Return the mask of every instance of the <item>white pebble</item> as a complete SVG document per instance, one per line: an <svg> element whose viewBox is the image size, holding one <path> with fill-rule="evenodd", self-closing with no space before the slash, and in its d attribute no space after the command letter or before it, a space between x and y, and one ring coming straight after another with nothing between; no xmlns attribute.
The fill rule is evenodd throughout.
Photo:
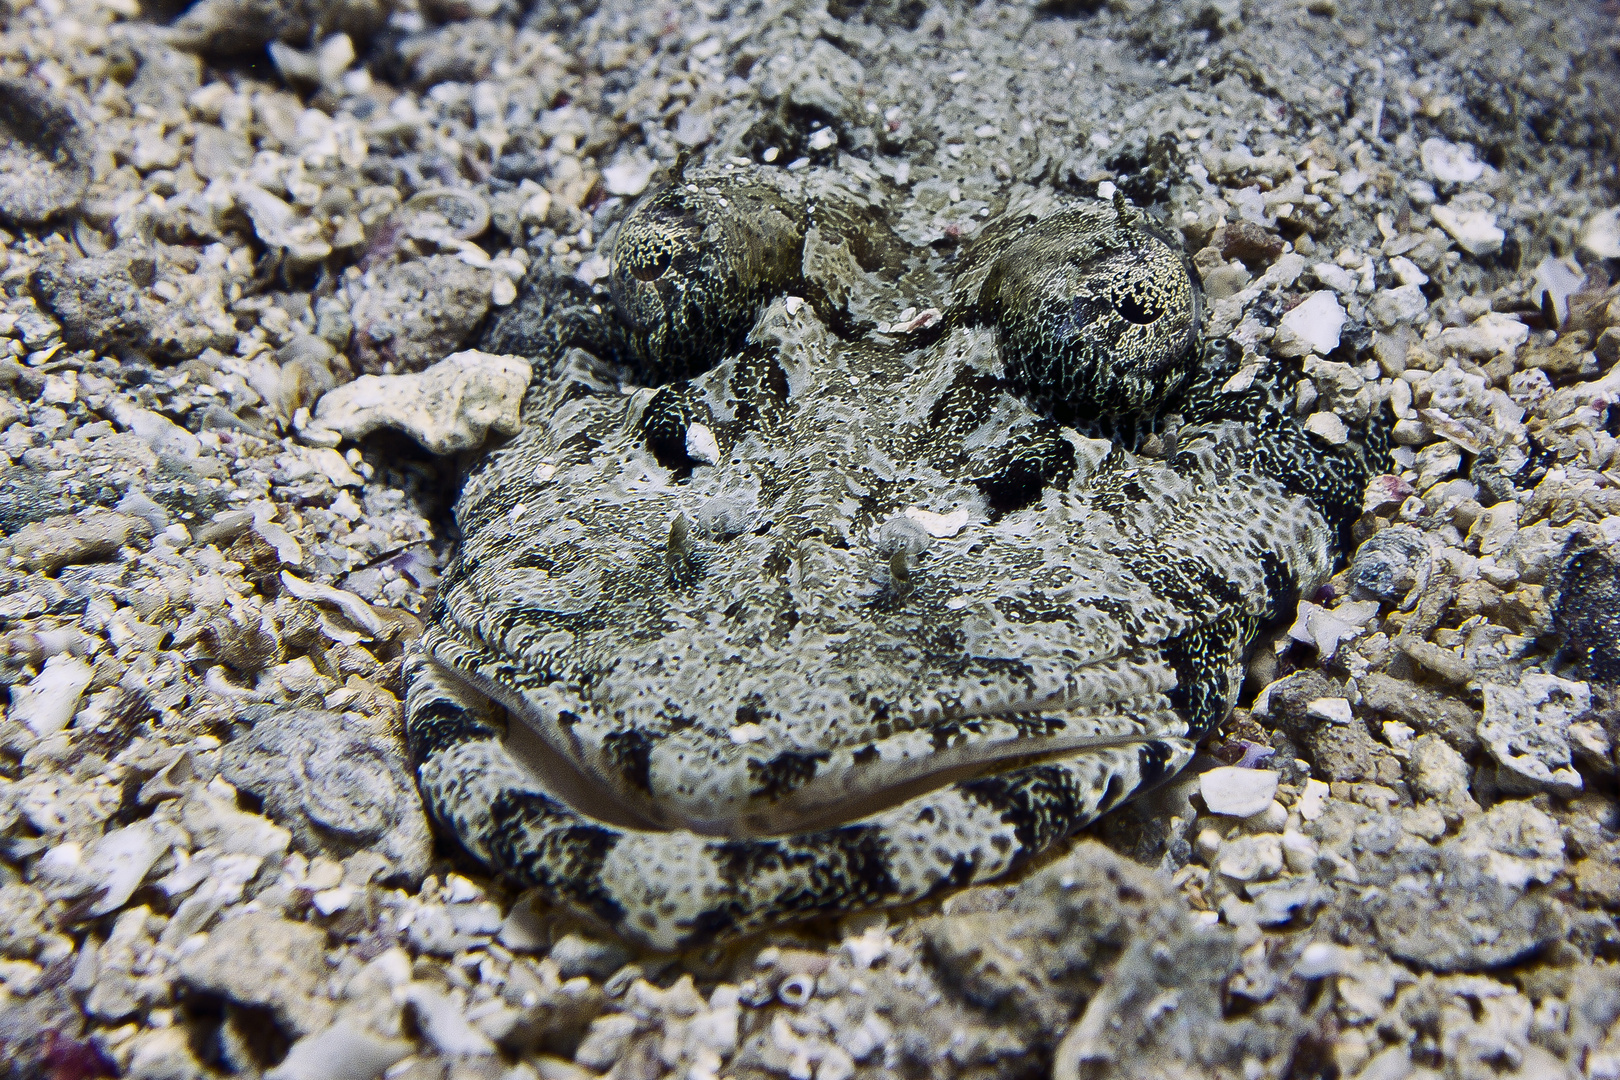
<svg viewBox="0 0 1620 1080"><path fill-rule="evenodd" d="M1294 973L1304 979L1311 980L1342 974L1352 968L1360 956L1356 950L1330 943L1314 942L1304 948L1294 968Z"/></svg>
<svg viewBox="0 0 1620 1080"><path fill-rule="evenodd" d="M294 1043L280 1064L265 1074L267 1080L372 1080L411 1052L412 1044L405 1040L384 1038L349 1020L341 1020L323 1031L303 1037Z"/></svg>
<svg viewBox="0 0 1620 1080"><path fill-rule="evenodd" d="M1392 327L1398 324L1415 322L1428 309L1428 301L1417 284L1404 284L1398 288L1381 290L1374 294L1369 304L1369 311L1375 321L1383 327Z"/></svg>
<svg viewBox="0 0 1620 1080"><path fill-rule="evenodd" d="M495 1045L469 1022L460 1003L423 982L413 982L403 989L402 996L414 1009L417 1025L433 1049L446 1056L474 1055L485 1056L495 1053Z"/></svg>
<svg viewBox="0 0 1620 1080"><path fill-rule="evenodd" d="M1425 139L1420 148L1420 158L1425 169L1433 178L1442 182L1465 184L1474 182L1483 175L1484 164L1476 159L1474 146L1467 144L1454 144L1438 138Z"/></svg>
<svg viewBox="0 0 1620 1080"><path fill-rule="evenodd" d="M1325 782L1315 779L1308 779L1305 783L1303 792L1297 801L1295 807L1305 821L1316 821L1325 810L1325 804L1330 792L1329 786Z"/></svg>
<svg viewBox="0 0 1620 1080"><path fill-rule="evenodd" d="M1408 751L1416 734L1415 728L1398 721L1384 721L1381 726L1386 739L1396 751Z"/></svg>
<svg viewBox="0 0 1620 1080"><path fill-rule="evenodd" d="M1348 726L1353 720L1350 702L1342 697L1325 697L1312 700L1306 707L1307 716L1332 723Z"/></svg>
<svg viewBox="0 0 1620 1080"><path fill-rule="evenodd" d="M893 940L883 926L869 926L860 936L847 938L841 943L841 947L856 967L863 969L870 968L873 963L887 955L893 945Z"/></svg>
<svg viewBox="0 0 1620 1080"><path fill-rule="evenodd" d="M1283 316L1278 326L1275 341L1278 351L1284 355L1299 356L1311 352L1326 355L1338 346L1342 328L1348 316L1333 291L1324 290L1312 293Z"/></svg>
<svg viewBox="0 0 1620 1080"><path fill-rule="evenodd" d="M1221 874L1234 880L1246 882L1269 880L1279 875L1284 865L1281 837L1271 833L1238 837L1223 844L1216 867Z"/></svg>
<svg viewBox="0 0 1620 1080"><path fill-rule="evenodd" d="M1529 338L1529 327L1515 318L1495 312L1488 312L1467 327L1450 327L1441 332L1440 341L1443 348L1474 359L1488 359L1500 354L1513 352Z"/></svg>
<svg viewBox="0 0 1620 1080"><path fill-rule="evenodd" d="M1295 830L1289 829L1282 833L1282 847L1285 861L1292 872L1302 874L1307 872L1313 867L1319 851L1316 842L1309 837Z"/></svg>
<svg viewBox="0 0 1620 1080"><path fill-rule="evenodd" d="M654 171L654 164L649 160L639 156L626 159L603 170L602 174L604 185L609 194L621 196L638 196L647 188Z"/></svg>
<svg viewBox="0 0 1620 1080"><path fill-rule="evenodd" d="M1331 445L1344 445L1348 440L1348 431L1342 419L1336 413L1321 411L1312 414L1307 418L1304 425L1307 430L1318 436Z"/></svg>
<svg viewBox="0 0 1620 1080"><path fill-rule="evenodd" d="M1403 286L1422 285L1429 281L1428 277L1414 262L1402 256L1396 256L1390 259L1390 266L1392 271Z"/></svg>
<svg viewBox="0 0 1620 1080"><path fill-rule="evenodd" d="M405 375L383 376L367 375L323 395L308 430L327 431L355 440L379 428L390 427L404 431L431 452L445 454L478 446L491 429L503 435L515 434L520 427L519 406L533 370L527 359L467 350L448 357L424 371Z"/></svg>
<svg viewBox="0 0 1620 1080"><path fill-rule="evenodd" d="M1582 234L1581 246L1594 257L1607 259L1620 258L1620 206L1597 214L1588 221Z"/></svg>
<svg viewBox="0 0 1620 1080"><path fill-rule="evenodd" d="M1455 240L1459 247L1476 256L1490 254L1500 250L1505 239L1505 232L1497 226L1495 215L1487 210L1458 210L1450 206L1436 205L1429 210L1435 222Z"/></svg>
<svg viewBox="0 0 1620 1080"><path fill-rule="evenodd" d="M342 910L346 909L353 900L356 894L355 889L345 886L339 886L314 893L311 899L312 906L323 916L328 916Z"/></svg>
<svg viewBox="0 0 1620 1080"><path fill-rule="evenodd" d="M1200 775L1200 793L1211 812L1234 817L1246 818L1265 811L1275 797L1279 777L1276 771L1229 766L1212 769Z"/></svg>
<svg viewBox="0 0 1620 1080"><path fill-rule="evenodd" d="M104 890L103 895L89 910L90 915L102 915L121 908L143 881L166 847L153 828L141 822L104 835L91 845L83 868L94 877L94 884Z"/></svg>
<svg viewBox="0 0 1620 1080"><path fill-rule="evenodd" d="M78 658L68 655L56 655L47 660L42 671L25 686L12 686L10 716L27 726L34 734L42 737L54 734L65 728L76 712L83 693L93 679L93 667Z"/></svg>
<svg viewBox="0 0 1620 1080"><path fill-rule="evenodd" d="M1287 811L1278 800L1274 799L1265 809L1247 820L1249 826L1264 831L1276 832L1282 830L1287 823L1288 815Z"/></svg>
<svg viewBox="0 0 1620 1080"><path fill-rule="evenodd" d="M1332 263L1318 262L1311 267L1319 281L1341 294L1354 293L1358 279L1347 270Z"/></svg>

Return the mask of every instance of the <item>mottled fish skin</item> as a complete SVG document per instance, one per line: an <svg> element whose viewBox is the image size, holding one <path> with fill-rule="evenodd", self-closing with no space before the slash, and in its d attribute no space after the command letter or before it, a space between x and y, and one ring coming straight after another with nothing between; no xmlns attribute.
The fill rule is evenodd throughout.
<svg viewBox="0 0 1620 1080"><path fill-rule="evenodd" d="M1295 370L1284 362L1239 380L1235 346L1198 342L1199 292L1181 257L1124 205L1088 204L994 224L948 275L931 252L908 247L885 225L882 191L821 172L740 169L689 174L646 200L620 227L613 284L619 323L581 335L578 310L561 304L525 408L526 429L473 468L455 510L463 537L408 669L407 735L432 816L490 869L589 914L643 945L668 950L812 915L908 902L1003 874L1186 765L1197 741L1230 711L1255 627L1284 613L1329 577L1367 478L1385 468L1377 424L1332 447L1305 431L1290 407ZM1168 458L1150 459L1081 432L1148 430L1167 407L1183 418ZM874 313L927 306L929 297L950 297L936 324L907 333L878 326ZM580 340L623 343L641 388L575 349Z"/></svg>

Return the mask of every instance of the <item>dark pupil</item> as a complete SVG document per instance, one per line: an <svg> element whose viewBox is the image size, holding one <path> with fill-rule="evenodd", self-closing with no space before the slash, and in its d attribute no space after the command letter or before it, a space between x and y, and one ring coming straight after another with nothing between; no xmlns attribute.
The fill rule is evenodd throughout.
<svg viewBox="0 0 1620 1080"><path fill-rule="evenodd" d="M1122 317L1133 324L1144 325L1154 322L1163 314L1163 308L1150 299L1145 300L1133 292L1113 297L1113 306Z"/></svg>

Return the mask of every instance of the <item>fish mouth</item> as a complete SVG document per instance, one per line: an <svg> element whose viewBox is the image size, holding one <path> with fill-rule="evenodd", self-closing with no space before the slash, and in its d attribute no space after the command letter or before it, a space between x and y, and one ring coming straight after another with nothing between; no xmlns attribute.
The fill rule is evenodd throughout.
<svg viewBox="0 0 1620 1080"><path fill-rule="evenodd" d="M712 837L734 839L779 837L834 828L866 818L952 784L1015 771L1084 753L1185 734L1186 723L1159 687L1107 704L1072 702L1010 703L1003 708L955 716L930 729L915 729L886 740L864 741L806 753L755 744L733 745L715 774L766 778L785 757L813 773L805 781L772 791L769 784L740 796L720 785L633 795L604 777L599 760L572 743L572 753L556 746L559 730L504 688L459 671L458 676L507 708L509 722L504 744L538 787L583 816L621 828L646 832L685 831ZM674 762L699 745L698 735L685 740L667 739L654 752Z"/></svg>

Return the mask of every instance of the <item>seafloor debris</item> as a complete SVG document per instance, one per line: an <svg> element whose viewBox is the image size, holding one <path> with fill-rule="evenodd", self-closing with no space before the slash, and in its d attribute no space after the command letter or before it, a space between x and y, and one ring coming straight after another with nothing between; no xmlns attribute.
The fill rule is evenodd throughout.
<svg viewBox="0 0 1620 1080"><path fill-rule="evenodd" d="M0 644L0 1077L483 1080L1073 1076L1620 1077L1620 805L1615 792L1620 311L1615 16L1599 5L1502 3L1423 9L1314 3L930 5L884 0L742 7L363 0L139 6L129 0L44 0L8 7L0 53ZM399 751L400 665L444 560L452 453L514 430L535 332L549 298L602 304L615 226L638 196L682 171L683 154L715 166L832 167L894 193L891 227L947 257L1005 213L1044 213L1074 197L1125 195L1183 244L1206 286L1206 329L1243 349L1240 384L1281 353L1305 358L1292 401L1315 437L1335 442L1374 411L1390 417L1397 470L1368 486L1348 567L1256 643L1241 702L1194 771L1106 819L1068 853L1026 876L918 908L786 931L699 957L644 956L478 877L431 837ZM939 317L883 311L892 328Z"/></svg>

